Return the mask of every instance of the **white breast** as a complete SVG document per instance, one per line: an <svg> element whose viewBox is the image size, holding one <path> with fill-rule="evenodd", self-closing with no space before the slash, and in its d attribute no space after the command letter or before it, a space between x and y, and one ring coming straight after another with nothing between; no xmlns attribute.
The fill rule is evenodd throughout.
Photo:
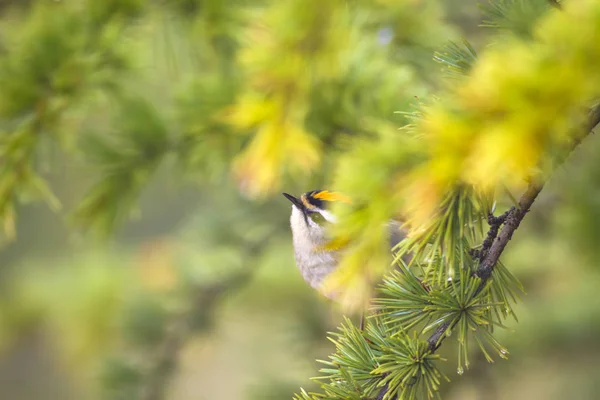
<svg viewBox="0 0 600 400"><path fill-rule="evenodd" d="M296 263L305 281L309 283L312 287L318 289L325 277L337 267L336 251L325 251L318 249L327 243L325 228L315 223L309 218L305 218L304 214L296 206L292 206L292 213L290 219L290 223L292 231Z"/></svg>

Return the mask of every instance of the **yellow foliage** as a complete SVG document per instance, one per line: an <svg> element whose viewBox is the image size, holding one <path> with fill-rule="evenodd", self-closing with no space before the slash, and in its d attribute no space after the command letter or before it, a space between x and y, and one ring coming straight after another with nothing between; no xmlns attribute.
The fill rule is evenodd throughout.
<svg viewBox="0 0 600 400"><path fill-rule="evenodd" d="M240 129L257 128L250 142L234 163L233 170L244 191L252 197L270 194L279 188L282 176L285 172L307 176L320 166L320 141L303 127L310 90L320 82L339 74L349 34L345 4L338 0L327 2L293 0L288 2L273 2L257 19L247 31L246 45L240 52L239 60L247 76L247 88L225 118L232 125Z"/></svg>
<svg viewBox="0 0 600 400"><path fill-rule="evenodd" d="M528 181L537 177L546 165L564 149L595 99L600 95L600 3L592 0L584 0L577 2L566 2L563 10L552 10L538 23L533 40L509 39L481 53L470 74L438 101L424 110L422 118L409 130L420 144L407 151L402 138L412 134L404 132L392 136L382 132L379 141L383 144L388 136L392 140L385 145L357 143L355 152L340 161L335 185L356 200L357 206L344 213L340 226L334 228L333 236L350 244L340 268L329 284L337 291L343 286L356 287L354 280L366 274L373 278L376 270L368 271L381 256L379 252L386 238L380 234L381 226L389 219L400 214L404 215L411 229L410 237L428 234L435 218L439 218L443 203L457 188L468 187L474 199L480 196L481 205L474 200L471 209L484 213L488 211L490 195L499 187L505 187L512 191L521 191ZM345 297L345 303L360 302L361 291L353 301ZM412 157L420 160L414 163L398 161ZM443 235L447 227L440 226L438 234ZM396 157L389 157L391 151Z"/></svg>
<svg viewBox="0 0 600 400"><path fill-rule="evenodd" d="M221 119L235 127L241 130L252 129L266 120L271 120L282 113L278 108L279 104L273 100L253 93L249 93L241 97L235 105L226 109L222 114Z"/></svg>
<svg viewBox="0 0 600 400"><path fill-rule="evenodd" d="M542 149L536 141L524 135L520 137L516 135L506 135L503 130L491 128L487 134L476 139L472 153L466 161L464 177L467 181L476 182L485 189L492 190L497 183L503 183L514 189L523 189L526 177L534 175L536 162L540 158Z"/></svg>
<svg viewBox="0 0 600 400"><path fill-rule="evenodd" d="M327 278L323 286L326 293L335 293L336 302L347 312L354 312L364 308L368 303L374 288L388 269L392 259L388 243L389 233L388 219L391 209L389 205L390 198L375 198L365 207L361 207L360 211L351 208L350 204L341 204L335 210L345 216L343 223L332 227L333 240L329 245L340 249L342 256L338 269ZM365 228L362 232L345 229L352 227Z"/></svg>
<svg viewBox="0 0 600 400"><path fill-rule="evenodd" d="M324 282L321 290L328 295L333 295L338 305L347 313L355 312L365 309L368 305L374 289L379 282L381 277L386 271L391 259L389 250L380 244L387 243L384 235L367 238L361 242L353 244L348 250L348 256L343 258L339 268L327 277ZM384 229L379 229L382 234Z"/></svg>
<svg viewBox="0 0 600 400"><path fill-rule="evenodd" d="M244 151L235 161L233 167L234 173L246 194L253 197L271 193L279 187L281 175L285 167L295 174L308 174L320 165L320 144L318 140L303 130L302 126L295 124L290 121L268 121L259 128L252 141Z"/></svg>
<svg viewBox="0 0 600 400"><path fill-rule="evenodd" d="M415 176L413 199L407 205L409 212L422 214L416 220L424 220L422 204L429 204L433 193L441 194L455 183L462 181L488 191L498 186L505 186L517 190L538 173L540 166L571 138L573 127L577 127L590 103L600 92L600 48L596 44L600 36L600 3L589 0L578 2L569 2L563 11L552 11L539 23L533 43L513 39L482 53L470 76L446 99L430 109L418 129L426 143L429 161L422 166L423 171ZM425 207L431 212L436 207Z"/></svg>
<svg viewBox="0 0 600 400"><path fill-rule="evenodd" d="M405 201L403 205L403 210L407 218L407 226L410 227L410 233L416 232L431 221L432 216L436 215L443 193L440 183L436 179L435 175L431 174L430 169L426 168L420 168L409 175L413 178L406 180L406 185L403 191Z"/></svg>

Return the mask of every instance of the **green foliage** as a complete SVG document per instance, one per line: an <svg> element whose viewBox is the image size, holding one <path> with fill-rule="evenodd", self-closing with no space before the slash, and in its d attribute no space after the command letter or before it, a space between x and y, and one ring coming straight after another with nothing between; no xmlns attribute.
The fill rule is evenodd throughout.
<svg viewBox="0 0 600 400"><path fill-rule="evenodd" d="M176 150L178 163L181 163L181 170L199 179L217 182L228 174L230 165L233 159L239 152L243 145L243 138L215 116L219 114L223 108L232 103L236 88L235 83L212 78L203 80L198 79L191 83L187 91L179 95L178 102L179 115L177 119L181 128L181 136L178 141Z"/></svg>
<svg viewBox="0 0 600 400"><path fill-rule="evenodd" d="M413 92L423 93L421 86L412 84L416 71L422 71L421 57L393 58L390 52L414 49L435 39L441 41L446 28L432 24L416 24L407 32L405 24L388 27L396 39L390 46L374 42L374 36L397 16L397 21L414 20L414 13L440 18L439 9L433 2L422 5L369 5L360 3L348 8L341 3L308 7L302 2L273 4L265 8L219 2L168 2L176 10L185 11L190 23L177 31L168 17L163 18L164 35L193 35L191 50L198 55L193 68L204 70L202 76L182 80L182 88L174 87L166 95L178 98L174 113L161 113L165 123L178 127L169 141L183 172L216 181L229 171L231 163L249 194L278 184L286 170L296 176L317 170L322 161L321 152L350 136L371 134L387 123L398 105L409 104ZM45 91L53 111L51 119L58 123L62 112L70 111L94 89L102 89L101 95L119 94L126 86L123 73L133 67L125 46L117 41L124 35L135 37L135 28L128 24L131 18L152 15L152 9L138 1L104 2L90 0L86 5L36 3L29 19L32 28L23 28L23 42L36 47L29 51L26 45L6 58L6 101L0 101L9 117L39 109L40 95L27 90L42 91L46 82L58 82ZM141 176L134 178L133 163L119 171L92 151L90 155L110 177L99 182L78 210L78 220L104 234L112 230L129 215L145 178ZM102 135L97 152L120 153L121 140ZM10 224L18 190L7 182L7 200L3 220ZM66 126L49 127L50 118L43 115L31 123L47 130L60 131L63 142L68 139ZM13 162L20 165L31 160L37 144L32 141L30 147L23 146L23 157ZM153 158L138 173L149 177L157 162ZM82 142L86 152L98 142L86 133ZM42 16L59 7L61 11L48 20ZM38 61L20 66L17 61L33 59ZM402 93L394 87L415 87ZM29 165L30 175L36 176L36 169ZM122 128L133 133L132 123ZM328 168L333 160L325 160L323 165ZM18 31L9 38L16 38L22 33ZM373 61L367 65L362 61L367 58ZM252 134L241 137L240 131Z"/></svg>
<svg viewBox="0 0 600 400"><path fill-rule="evenodd" d="M495 326L500 326L511 310L511 305L504 292L504 287L510 288L511 296L519 283L505 270L506 278L514 281L500 289L500 295L488 289L495 284L493 282L482 288L480 280L469 273L470 269L461 269L460 276L442 284L430 285L423 282L406 266L400 271L394 271L385 280L381 290L382 297L374 300L374 310L382 317L385 324L394 330L407 331L413 329L422 334L430 334L444 324L448 326L440 337L444 339L445 335L453 331L451 327L457 326L457 339L459 346L458 369L462 372L464 367L468 368L467 343L471 332L482 350L491 362L483 343L488 342L494 346L500 356L504 357L506 350L498 344L490 334ZM506 281L501 281L500 285L504 285Z"/></svg>
<svg viewBox="0 0 600 400"><path fill-rule="evenodd" d="M490 200L468 187L458 187L450 191L439 207L438 216L409 238L398 245L396 259L406 254L412 254L412 260L418 260L427 265L424 269L424 273L428 281L434 281L439 284L447 277L451 278L459 271L468 269L466 255L472 243L477 243L483 232L483 217L491 212Z"/></svg>
<svg viewBox="0 0 600 400"><path fill-rule="evenodd" d="M396 263L409 256L411 260L408 266L396 265L402 272L391 272L380 291L382 296L374 300L374 311L380 315L386 327L395 327L394 332L412 331L417 336L428 335L430 355L452 332L458 346L458 373L469 367L469 342L474 340L487 360L492 361L491 348L500 358L506 358L508 351L495 338L493 327L501 327L508 316L515 317L512 306L523 286L502 264L497 265L491 280L485 282L476 277L478 262L471 249L483 241L483 224L499 197L495 188L507 187L518 190L523 187L523 181L541 179L562 156L562 150L570 144L573 127L579 125L583 115L570 108L587 109L598 95L595 74L590 68L598 57L592 56L584 64L578 61L581 54L597 54L594 49L580 47L589 42L581 36L569 36L584 29L586 38L597 36L597 4L585 2L551 13L537 25L531 24L533 12L522 17L533 27L535 43L508 38L501 48L496 47L485 51L475 60L475 53L468 46L466 52L452 44L438 59L447 65L455 75L468 75L445 96L425 107L409 130L419 143L404 160L420 160L412 163L385 156L386 152L374 146L353 157L353 166L369 160L368 172L377 177L375 185L364 187L356 172L343 163L336 181L337 187L359 201L351 206L345 206L347 215L334 230L348 243L364 243L353 248L343 261L337 279L346 283L349 279L344 274L360 274L359 260L368 260L379 248L382 238L380 228L401 209L410 234L396 249ZM496 6L496 27L500 29L500 17L510 19L506 11L508 3L502 2ZM352 386L356 377L365 375L355 367L357 374L348 378L338 377L336 385L343 379ZM556 82L553 77L570 75L566 81ZM544 105L561 108L549 114ZM508 58L516 61L507 67L503 62ZM529 154L517 154L515 149L526 150ZM420 398L405 388L404 393ZM372 214L366 214L370 207L374 203ZM391 171L376 175L372 171ZM560 100L555 97L559 91L563 94ZM532 10L528 7L511 12ZM594 83L588 87L590 76ZM337 362L341 372L343 363ZM547 78L554 83L543 83Z"/></svg>
<svg viewBox="0 0 600 400"><path fill-rule="evenodd" d="M439 388L442 379L448 380L437 368L435 361L440 359L440 355L432 354L427 343L416 338L407 336L403 331L393 334L385 330L381 324L374 324L367 328L367 332L372 336L375 345L381 348L382 354L379 360L381 365L372 372L384 374L382 384L387 385L389 389L384 399L389 398L407 399L414 398L431 398L436 397L436 393Z"/></svg>
<svg viewBox="0 0 600 400"><path fill-rule="evenodd" d="M326 374L325 378L335 382L340 380L340 374L345 373L354 380L354 384L360 386L360 393L368 394L372 394L376 389L379 379L372 371L379 366L377 358L383 354L376 347L372 347L369 342L356 327L352 325L350 321L346 319L346 325L341 325L339 333L334 333L330 339L336 346L337 352L330 357L331 361L321 361L326 365L333 368L324 368L320 371Z"/></svg>
<svg viewBox="0 0 600 400"><path fill-rule="evenodd" d="M84 6L90 21L91 27L96 27L101 26L114 19L127 19L139 16L143 10L144 0L127 0L123 1L119 0L108 0L104 1L100 0L87 0L87 4Z"/></svg>
<svg viewBox="0 0 600 400"><path fill-rule="evenodd" d="M139 395L139 386L143 380L139 368L135 365L131 365L120 359L114 359L112 360L107 360L101 377L102 385L102 394L106 399L117 400L123 400L137 398Z"/></svg>
<svg viewBox="0 0 600 400"><path fill-rule="evenodd" d="M123 335L125 340L143 348L145 347L149 350L156 348L164 339L169 321L169 313L157 299L147 298L140 296L140 298L136 298L129 307L125 310L126 314L124 317L123 330Z"/></svg>
<svg viewBox="0 0 600 400"><path fill-rule="evenodd" d="M90 4L101 4L100 8L94 9L90 16L94 19L90 26L84 17L85 11L71 5L53 2L36 2L27 21L6 39L7 52L0 59L0 84L3 88L0 98L0 128L3 132L2 147L3 172L0 176L2 201L0 205L0 217L4 223L4 231L10 237L14 236L15 209L20 199L45 198L57 209L59 203L36 169L36 154L41 141L56 140L66 149L72 140L61 122L66 112L76 107L85 94L100 88L109 88L112 84L112 75L122 73L126 64L117 46L118 32L111 23L111 18L122 10L123 2L116 3L107 8L105 2L95 1ZM15 179L14 171L20 171L19 179Z"/></svg>
<svg viewBox="0 0 600 400"><path fill-rule="evenodd" d="M386 329L382 321L375 318L370 320L364 332L360 331L347 319L338 332L332 334L331 340L336 346L336 353L331 356L329 361L322 361L327 367L320 370L324 375L320 380L327 381L322 385L325 395L302 393L296 396L297 399L335 399L339 398L350 399L376 395L384 384L390 388L384 399L397 398L401 399L420 398L434 398L442 379L447 379L437 368L434 362L440 359L439 355L431 354L427 343L406 335L403 331Z"/></svg>
<svg viewBox="0 0 600 400"><path fill-rule="evenodd" d="M450 42L441 49L434 53L434 59L442 64L445 68L446 74L451 77L463 77L468 74L476 60L477 55L476 52L466 40L462 40L462 46L454 42Z"/></svg>
<svg viewBox="0 0 600 400"><path fill-rule="evenodd" d="M115 224L124 219L123 211L133 206L141 191L171 148L167 128L152 105L142 99L124 99L120 102L119 113L114 123L121 129L117 138L105 138L101 136L90 136L86 146L88 155L104 169L104 179L95 185L78 208L76 217L84 224L103 234L113 232ZM119 195L119 203L110 200ZM111 139L117 143L110 143Z"/></svg>
<svg viewBox="0 0 600 400"><path fill-rule="evenodd" d="M4 340L13 339L31 323L48 324L53 331L72 330L72 335L56 340L73 359L98 359L97 352L110 347L112 352L104 364L101 385L109 398L140 398L142 389L158 385L157 393L164 391L178 352L168 347L213 327L213 310L219 298L247 280L264 247L278 243L273 214L280 213L268 198L284 186L321 182L352 197L352 203L333 208L340 221L332 230L332 236L347 245L340 268L330 282L344 291L339 302L350 308L363 305L372 293L372 284L381 278L364 332L346 320L330 338L336 348L318 378L322 393L302 391L295 399L436 398L445 379L437 349L443 342L455 345L459 375L471 366L473 346L489 361L509 354L497 337L497 328L516 315L513 308L524 288L503 263L495 264L490 280L476 277L485 243L488 214L529 181L543 180L570 147L587 108L600 97L600 7L592 0L568 3L561 11L540 0L492 1L487 9L484 25L499 30L492 47L476 52L467 41L442 43L453 36L437 1L195 1L144 2L139 0L117 1L51 2L41 0L15 14L14 29L2 28L3 51L0 55L0 218L6 233L14 235L17 209L22 202L43 197L56 209L60 205L39 166L43 148L74 152L96 167L98 175L73 215L80 226L107 236L124 224L159 170L166 170L170 182L190 178L203 195L203 224L193 225L189 253L178 248L175 259L146 259L140 277L101 266L21 279L7 296L20 304L19 309L2 315ZM388 220L402 220L409 236L394 249L393 271L389 272ZM444 82L434 73L436 60L448 76L458 78L435 98L429 94ZM156 37L163 37L173 59L151 59ZM232 180L240 193L262 199L251 206L234 196ZM595 206L574 189L571 200L591 211ZM111 124L93 124L110 118Z"/></svg>
<svg viewBox="0 0 600 400"><path fill-rule="evenodd" d="M483 26L497 29L501 31L505 31L528 39L533 37L535 22L552 7L553 0L498 0L494 1L489 1L483 8L484 19L482 25Z"/></svg>
<svg viewBox="0 0 600 400"><path fill-rule="evenodd" d="M378 188L371 187L366 192L375 205L369 218L349 218L342 221L335 232L346 232L348 242L370 241L360 248L361 257L355 257L359 250L346 256L347 271L356 271L357 259L366 259L380 248L380 229L389 219L400 215L409 225L411 232L410 239L401 246L397 258L416 250L416 259L423 259L425 254L435 260L436 255L446 255L463 246L463 235L473 246L476 242L470 233L473 226L486 219L497 189L506 188L510 191L521 191L528 180L541 178L561 157L562 150L569 145L574 126L578 126L584 117L584 110L592 104L597 92L595 63L597 48L587 47L591 42L585 38L598 36L594 11L583 12L586 7L593 8L592 3L579 3L562 12L553 10L536 30L538 40L533 43L509 39L502 50L496 46L481 53L468 78L444 97L424 107L423 116L410 128L419 143L405 160L420 159L418 163L407 163L407 168L400 170L397 166L403 163L401 152L397 158L383 156L377 157L375 152L368 152L369 171L394 171L377 175ZM347 167L342 159L335 187L355 198L365 197L364 187L358 184L355 171ZM455 257L436 257L448 272L452 273L447 261ZM426 278L441 280L443 268L437 268L436 272ZM358 155L352 159L353 165L360 165L368 158ZM585 35L574 34L573 26L587 31ZM356 216L364 213L359 200ZM466 197L460 201L463 188L467 186ZM505 65L505 58L520 60ZM586 53L586 63L579 58ZM557 80L557 76L570 78Z"/></svg>

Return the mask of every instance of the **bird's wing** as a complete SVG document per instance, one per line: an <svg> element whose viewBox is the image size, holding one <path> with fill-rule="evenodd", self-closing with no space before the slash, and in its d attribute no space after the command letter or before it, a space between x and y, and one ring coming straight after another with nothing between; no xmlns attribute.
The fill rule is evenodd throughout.
<svg viewBox="0 0 600 400"><path fill-rule="evenodd" d="M390 247L392 249L401 241L405 238L407 233L406 229L402 227L402 224L397 221L392 220L388 224L389 233Z"/></svg>

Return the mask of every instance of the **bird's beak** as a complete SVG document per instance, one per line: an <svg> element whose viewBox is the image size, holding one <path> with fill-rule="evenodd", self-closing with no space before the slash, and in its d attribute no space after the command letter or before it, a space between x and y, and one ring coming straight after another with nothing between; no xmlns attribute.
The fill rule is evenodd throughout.
<svg viewBox="0 0 600 400"><path fill-rule="evenodd" d="M286 198L292 202L292 204L293 204L301 210L305 209L304 205L301 200L287 193L282 193Z"/></svg>

